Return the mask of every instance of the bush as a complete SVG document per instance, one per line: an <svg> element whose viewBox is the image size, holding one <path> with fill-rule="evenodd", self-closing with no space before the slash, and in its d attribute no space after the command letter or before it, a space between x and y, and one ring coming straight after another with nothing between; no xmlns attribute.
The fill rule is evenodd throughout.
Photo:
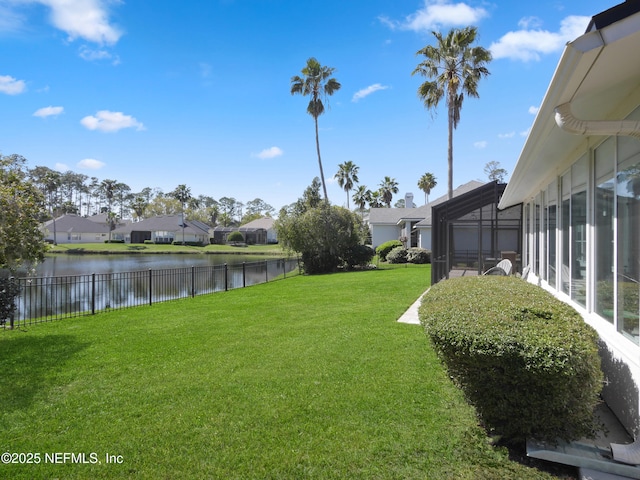
<svg viewBox="0 0 640 480"><path fill-rule="evenodd" d="M362 267L367 266L370 262L375 254L374 250L370 246L364 245L353 245L347 252L344 257L345 266L349 269L357 266Z"/></svg>
<svg viewBox="0 0 640 480"><path fill-rule="evenodd" d="M514 277L481 276L451 279L435 285L424 298L420 310L420 318L439 356L456 382L460 385L469 401L474 405L486 427L510 440L521 440L527 437L553 441L559 438L570 440L594 434L593 409L597 403L603 380L598 352L596 332L586 324L574 309L556 299L540 288Z"/></svg>
<svg viewBox="0 0 640 480"><path fill-rule="evenodd" d="M415 264L427 264L431 262L431 252L428 250L420 248L413 247L408 249L407 254L407 262Z"/></svg>
<svg viewBox="0 0 640 480"><path fill-rule="evenodd" d="M399 246L401 247L404 245L398 240L391 240L380 245L376 248L376 252L379 257L380 261L386 261L388 255L390 251Z"/></svg>
<svg viewBox="0 0 640 480"><path fill-rule="evenodd" d="M407 249L402 246L398 246L394 248L387 254L386 259L388 262L394 264L407 263Z"/></svg>
<svg viewBox="0 0 640 480"><path fill-rule="evenodd" d="M12 277L7 278L0 278L0 325L4 325L7 321L11 320L16 309L16 297L20 294L21 288L18 281Z"/></svg>
<svg viewBox="0 0 640 480"><path fill-rule="evenodd" d="M244 242L244 237L240 231L232 231L227 237L227 242L229 243L233 243Z"/></svg>
<svg viewBox="0 0 640 480"><path fill-rule="evenodd" d="M123 240L117 240L115 239L109 240L108 239L103 242L105 243L119 244L123 244L126 242Z"/></svg>

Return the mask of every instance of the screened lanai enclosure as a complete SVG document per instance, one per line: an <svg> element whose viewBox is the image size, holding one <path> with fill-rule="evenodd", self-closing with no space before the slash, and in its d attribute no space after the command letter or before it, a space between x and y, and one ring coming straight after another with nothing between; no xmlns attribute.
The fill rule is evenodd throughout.
<svg viewBox="0 0 640 480"><path fill-rule="evenodd" d="M495 181L486 184L474 190L433 207L432 212L432 284L461 272L467 272L471 274L480 274L492 267L505 258L511 260L514 272L520 271L522 240L522 205L516 205L504 210L498 210L497 206L507 184L500 184Z"/></svg>

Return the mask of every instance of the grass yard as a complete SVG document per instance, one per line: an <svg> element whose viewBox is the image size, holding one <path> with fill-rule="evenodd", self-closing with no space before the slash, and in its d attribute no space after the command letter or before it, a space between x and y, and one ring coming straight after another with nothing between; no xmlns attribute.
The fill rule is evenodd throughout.
<svg viewBox="0 0 640 480"><path fill-rule="evenodd" d="M217 294L45 324L14 331L0 331L0 452L40 454L38 464L0 464L0 478L138 478L161 479L203 478L222 479L520 479L549 478L546 474L507 460L507 451L492 449L476 422L474 413L443 371L420 326L396 323L396 319L427 288L431 267L410 265L369 271L317 276L303 276ZM25 455L15 460L37 460Z"/></svg>

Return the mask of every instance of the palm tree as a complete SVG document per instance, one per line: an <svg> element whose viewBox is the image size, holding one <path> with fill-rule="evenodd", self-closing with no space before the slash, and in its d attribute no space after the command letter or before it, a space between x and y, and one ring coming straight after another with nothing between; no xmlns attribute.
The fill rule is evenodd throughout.
<svg viewBox="0 0 640 480"><path fill-rule="evenodd" d="M347 195L347 209L349 209L349 191L353 188L354 184L359 181L357 174L358 174L359 167L355 165L352 161L347 161L343 163L338 165L339 169L335 176L337 180L340 187L344 189Z"/></svg>
<svg viewBox="0 0 640 480"><path fill-rule="evenodd" d="M291 78L291 94L311 95L311 98L307 108L307 113L311 115L314 119L315 125L316 146L321 179L326 203L328 199L320 152L318 130L318 118L325 110L322 99L332 95L336 91L340 89L341 85L337 80L330 77L336 69L331 67L323 66L314 58L312 57L307 60L306 66L301 71L302 77L296 75Z"/></svg>
<svg viewBox="0 0 640 480"><path fill-rule="evenodd" d="M472 46L477 36L477 27L466 27L462 29L452 29L444 38L440 32L432 32L437 41L437 46L429 45L418 51L416 55L424 55L425 59L417 66L412 75L417 73L432 80L425 81L418 89L418 95L423 101L426 108L431 110L437 107L441 99L445 96L448 113L448 198L451 199L453 190L453 131L458 125L460 118L460 113L465 93L469 96L478 98L478 83L482 77L490 75L486 65L491 61L492 57L489 51L479 46Z"/></svg>
<svg viewBox="0 0 640 480"><path fill-rule="evenodd" d="M425 194L425 206L428 202L428 196L433 188L437 185L436 177L431 173L424 173L420 178L417 185Z"/></svg>
<svg viewBox="0 0 640 480"><path fill-rule="evenodd" d="M111 232L115 227L115 222L116 216L112 214L112 203L118 189L118 182L115 180L105 179L99 184L98 189L101 194L106 198L107 202L107 223L109 226L109 244L111 241Z"/></svg>
<svg viewBox="0 0 640 480"><path fill-rule="evenodd" d="M192 200L191 192L189 188L184 184L180 184L175 190L169 193L169 195L179 201L181 205L182 219L182 244L185 245L185 217L184 219L185 205Z"/></svg>
<svg viewBox="0 0 640 480"><path fill-rule="evenodd" d="M371 202L371 191L367 189L367 187L363 185L359 185L354 194L352 198L354 202L358 207L360 211L362 216L364 217L364 211L366 204Z"/></svg>
<svg viewBox="0 0 640 480"><path fill-rule="evenodd" d="M371 192L369 202L370 208L381 208L383 205L382 199L382 195L380 190L376 190L378 191Z"/></svg>
<svg viewBox="0 0 640 480"><path fill-rule="evenodd" d="M388 176L385 176L383 181L380 184L380 194L384 202L387 206L387 208L390 208L391 203L393 195L394 194L398 193L398 184L395 179Z"/></svg>

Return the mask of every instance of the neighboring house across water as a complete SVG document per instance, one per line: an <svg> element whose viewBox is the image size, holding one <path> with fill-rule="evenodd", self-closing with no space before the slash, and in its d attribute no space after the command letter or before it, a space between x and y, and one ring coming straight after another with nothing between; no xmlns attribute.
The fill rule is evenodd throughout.
<svg viewBox="0 0 640 480"><path fill-rule="evenodd" d="M88 243L103 242L109 238L109 226L106 222L96 221L93 219L70 214L65 214L55 219L55 227L53 219L43 223L41 227L45 240L48 242L60 244L75 243ZM55 231L55 241L54 238L54 229Z"/></svg>
<svg viewBox="0 0 640 480"><path fill-rule="evenodd" d="M139 244L149 241L160 244L169 244L174 242L197 243L204 245L209 244L209 226L202 222L191 220L185 220L183 230L182 215L169 215L148 218L116 229L112 232L112 239L123 240L127 243Z"/></svg>
<svg viewBox="0 0 640 480"><path fill-rule="evenodd" d="M268 217L264 217L252 221L239 227L216 227L211 229L211 243L222 244L226 243L228 235L235 231L240 231L243 235L245 243L262 245L267 244L273 244L277 243L277 234L274 227L275 219Z"/></svg>
<svg viewBox="0 0 640 480"><path fill-rule="evenodd" d="M432 207L447 201L447 194L420 207L410 208L371 208L369 214L369 223L371 231L373 249L381 244L391 240L401 240L408 247L418 247L431 250L431 211ZM471 191L485 184L479 181L471 181L460 186L453 191L453 198Z"/></svg>
<svg viewBox="0 0 640 480"><path fill-rule="evenodd" d="M628 1L593 17L586 32L566 46L510 180L499 204L500 209L523 203L523 240L522 263L530 272L528 280L541 286L575 308L598 333L601 340L602 366L606 379L602 394L607 404L637 440L640 433L640 64L640 2Z"/></svg>

